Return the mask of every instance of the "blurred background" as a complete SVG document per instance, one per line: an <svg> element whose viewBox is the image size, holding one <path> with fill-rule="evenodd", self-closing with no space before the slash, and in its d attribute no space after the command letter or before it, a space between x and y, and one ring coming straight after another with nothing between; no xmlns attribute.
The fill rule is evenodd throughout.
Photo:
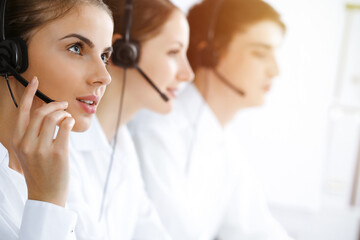
<svg viewBox="0 0 360 240"><path fill-rule="evenodd" d="M253 162L263 183L270 207L274 215L294 238L298 240L358 240L360 221L360 127L360 0L265 0L280 12L288 30L283 45L279 51L278 58L281 73L275 82L264 107L241 111L236 118L238 125L238 133L247 156ZM197 0L173 0L173 2L186 12Z"/></svg>

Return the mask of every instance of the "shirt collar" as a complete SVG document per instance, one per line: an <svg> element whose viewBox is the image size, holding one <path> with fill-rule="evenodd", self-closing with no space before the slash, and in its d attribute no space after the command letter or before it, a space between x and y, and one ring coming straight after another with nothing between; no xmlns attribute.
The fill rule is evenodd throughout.
<svg viewBox="0 0 360 240"><path fill-rule="evenodd" d="M72 147L76 150L81 151L86 151L99 150L106 149L110 151L111 151L111 147L103 130L96 116L94 116L90 127L87 131L83 132L71 132L70 139L70 143Z"/></svg>
<svg viewBox="0 0 360 240"><path fill-rule="evenodd" d="M9 161L8 152L6 148L0 143L0 166L5 166L3 165L7 166L9 165Z"/></svg>
<svg viewBox="0 0 360 240"><path fill-rule="evenodd" d="M183 106L190 123L198 133L198 135L200 131L204 134L199 134L201 135L209 137L214 137L218 139L223 139L224 135L224 130L218 120L216 116L212 110L206 102L194 84L192 83L185 89L179 97L179 101ZM207 135L211 134L211 136Z"/></svg>

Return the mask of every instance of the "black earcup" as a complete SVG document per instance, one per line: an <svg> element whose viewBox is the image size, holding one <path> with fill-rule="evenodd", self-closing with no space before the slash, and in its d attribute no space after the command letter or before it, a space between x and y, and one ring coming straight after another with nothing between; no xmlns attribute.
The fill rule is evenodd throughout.
<svg viewBox="0 0 360 240"><path fill-rule="evenodd" d="M133 68L138 63L140 55L140 46L138 42L134 41L126 42L122 39L118 39L113 43L113 47L112 62L116 65L125 68Z"/></svg>
<svg viewBox="0 0 360 240"><path fill-rule="evenodd" d="M206 68L214 68L216 67L218 63L219 57L218 51L217 51L210 45L208 45L203 48L204 49L199 50L198 57L198 64Z"/></svg>
<svg viewBox="0 0 360 240"><path fill-rule="evenodd" d="M26 43L22 38L17 38L13 39L7 39L3 41L0 42L0 58L4 60L8 64L19 73L23 73L27 69L28 65L28 55ZM1 63L3 61L0 61L0 75L10 74L9 73L9 69Z"/></svg>

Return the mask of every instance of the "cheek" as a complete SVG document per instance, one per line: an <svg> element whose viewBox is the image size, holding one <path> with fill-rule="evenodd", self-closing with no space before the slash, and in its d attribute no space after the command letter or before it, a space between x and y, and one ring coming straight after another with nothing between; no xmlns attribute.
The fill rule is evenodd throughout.
<svg viewBox="0 0 360 240"><path fill-rule="evenodd" d="M176 74L177 66L175 61L166 56L160 56L162 57L158 57L155 59L147 59L146 58L147 62L143 61L144 70L149 74L149 76L160 88L165 87L170 83L174 81Z"/></svg>
<svg viewBox="0 0 360 240"><path fill-rule="evenodd" d="M29 58L29 68L26 73L29 78L32 78L32 76L37 76L39 80L39 89L47 95L57 101L68 101L71 99L67 99L67 93L71 89L75 89L77 84L81 78L76 63L69 62L69 59L60 56L55 58L48 55L42 55L38 54L33 57Z"/></svg>
<svg viewBox="0 0 360 240"><path fill-rule="evenodd" d="M244 84L248 85L250 88L259 84L263 79L264 72L263 63L257 59L253 58L248 58L245 60L238 64L237 68L235 68L235 73L236 71L237 78L243 79Z"/></svg>

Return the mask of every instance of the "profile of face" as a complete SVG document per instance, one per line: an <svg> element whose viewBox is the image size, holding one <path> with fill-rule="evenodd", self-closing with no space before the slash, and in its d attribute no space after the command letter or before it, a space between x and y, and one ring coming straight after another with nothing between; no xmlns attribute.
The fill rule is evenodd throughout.
<svg viewBox="0 0 360 240"><path fill-rule="evenodd" d="M74 131L85 131L90 125L92 117L96 110L97 105L103 95L107 85L110 83L111 79L109 74L106 69L106 64L111 53L111 45L113 29L113 23L111 18L106 11L99 7L88 5L79 5L61 18L54 20L35 30L29 38L28 45L29 67L23 75L26 79L30 80L36 75L39 80L39 89L48 96L57 101L68 101L68 107L66 111L70 113L75 120ZM44 104L41 100L35 97L33 104L33 109L38 107Z"/></svg>
<svg viewBox="0 0 360 240"><path fill-rule="evenodd" d="M141 55L139 61L139 65L143 70L152 80L159 89L170 99L166 103L159 95L137 72L133 71L133 77L127 84L131 85L127 89L135 96L142 108L146 108L159 113L167 113L171 111L174 98L176 98L180 83L193 80L194 74L188 62L186 54L188 46L189 36L189 28L187 20L184 14L178 10L175 10L163 26L160 33L154 37L142 43Z"/></svg>
<svg viewBox="0 0 360 240"><path fill-rule="evenodd" d="M242 106L250 107L262 105L264 102L266 93L270 90L273 80L279 73L278 65L275 55L276 51L281 44L285 33L278 23L269 20L265 20L253 24L245 28L245 30L235 34L227 48L221 56L217 69L220 72L235 86L245 92L245 96L241 97Z"/></svg>

